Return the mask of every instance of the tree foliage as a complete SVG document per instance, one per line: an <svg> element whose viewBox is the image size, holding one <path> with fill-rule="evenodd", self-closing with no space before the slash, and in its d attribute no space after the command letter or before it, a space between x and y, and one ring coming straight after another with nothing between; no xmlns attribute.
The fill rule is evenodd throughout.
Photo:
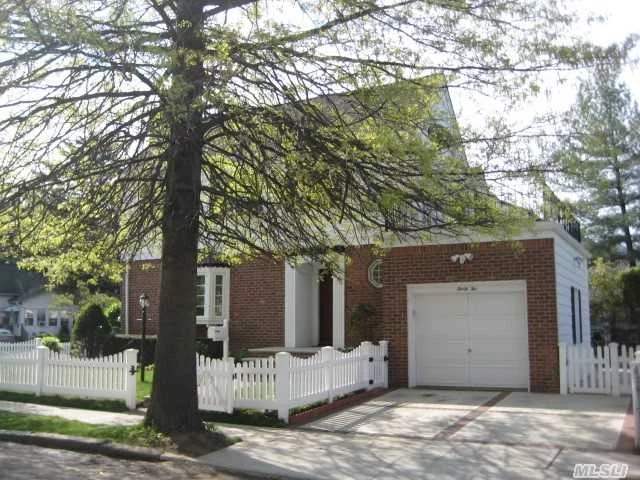
<svg viewBox="0 0 640 480"><path fill-rule="evenodd" d="M566 114L566 122L570 130L555 155L564 173L564 177L579 194L580 198L576 205L581 216L586 222L586 231L594 253L613 260L624 259L632 266L637 263L640 240L640 111L628 88L620 79L624 49L607 62L598 63L591 77L581 83L575 106Z"/></svg>
<svg viewBox="0 0 640 480"><path fill-rule="evenodd" d="M608 334L611 340L623 343L627 342L625 335L632 331L637 336L640 332L640 279L640 267L624 268L611 261L606 261L602 258L597 258L589 269L590 305L592 323L595 331Z"/></svg>
<svg viewBox="0 0 640 480"><path fill-rule="evenodd" d="M249 0L147 0L0 1L0 231L8 249L29 257L43 270L53 269L62 278L162 245L162 277L157 354L152 401L147 420L163 431L191 431L202 427L197 414L195 362L195 280L197 253L231 257L240 254L321 255L336 245L379 239L387 233L420 234L435 229L452 234L472 227L492 229L515 223L489 196L485 182L486 171L469 166L463 155L464 142L497 140L490 138L466 138L442 113L442 85L472 89L490 86L500 93L520 95L536 72L589 61L597 50L563 42L561 33L571 19L557 12L554 1L324 0L255 1ZM444 221L424 222L437 211Z"/></svg>

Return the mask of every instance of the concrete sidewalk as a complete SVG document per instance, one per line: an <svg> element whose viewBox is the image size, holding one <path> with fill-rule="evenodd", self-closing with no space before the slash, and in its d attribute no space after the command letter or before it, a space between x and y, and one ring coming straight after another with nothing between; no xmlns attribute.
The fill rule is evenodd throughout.
<svg viewBox="0 0 640 480"><path fill-rule="evenodd" d="M122 413L101 411L35 404L27 403L4 401L0 401L0 410L19 413L53 416L61 417L70 420L75 420L86 423L93 424L118 425L134 425L143 421L143 412L139 411L134 411L130 413Z"/></svg>
<svg viewBox="0 0 640 480"><path fill-rule="evenodd" d="M297 429L275 429L219 425L220 430L228 436L240 437L243 441L222 450L203 456L199 460L225 470L273 477L315 479L396 479L400 478L449 479L471 478L482 479L525 479L571 478L575 463L624 463L629 465L629 477L640 477L640 457L606 450L580 451L561 447L509 445L467 441L411 439L367 434L322 432Z"/></svg>

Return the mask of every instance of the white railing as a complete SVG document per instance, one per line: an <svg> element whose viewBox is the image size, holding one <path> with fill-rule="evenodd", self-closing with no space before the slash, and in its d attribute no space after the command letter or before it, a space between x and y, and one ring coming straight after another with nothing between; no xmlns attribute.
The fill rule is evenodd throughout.
<svg viewBox="0 0 640 480"><path fill-rule="evenodd" d="M137 350L130 349L115 355L90 359L72 357L50 351L46 346L39 346L34 349L18 352L0 358L0 390L4 390L42 395L67 395L71 396L123 400L129 409L136 409L136 364Z"/></svg>
<svg viewBox="0 0 640 480"><path fill-rule="evenodd" d="M593 347L587 344L579 344L575 345L559 344L560 384L561 393L593 393L610 394L615 396L631 393L631 363L634 357L635 347L620 345L614 342L604 346Z"/></svg>
<svg viewBox="0 0 640 480"><path fill-rule="evenodd" d="M634 445L636 449L640 448L640 352L635 352L635 359L631 362L632 404L635 428L634 435Z"/></svg>
<svg viewBox="0 0 640 480"><path fill-rule="evenodd" d="M231 412L235 408L252 408L262 410L277 410L279 418L288 422L289 410L296 407L322 401L332 402L335 398L358 390L379 387L388 388L388 371L387 366L388 342L382 340L378 346L365 341L354 350L344 353L336 350L332 347L324 347L314 356L307 358L292 357L288 352L277 353L275 357L235 363L232 358L225 360L215 360L197 357L199 409Z"/></svg>

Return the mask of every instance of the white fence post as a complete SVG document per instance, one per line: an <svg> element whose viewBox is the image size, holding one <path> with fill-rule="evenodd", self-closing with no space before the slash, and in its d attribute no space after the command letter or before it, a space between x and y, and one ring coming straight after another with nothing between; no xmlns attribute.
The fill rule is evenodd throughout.
<svg viewBox="0 0 640 480"><path fill-rule="evenodd" d="M560 394L566 395L568 391L567 380L567 352L565 343L559 343L559 368L560 390Z"/></svg>
<svg viewBox="0 0 640 480"><path fill-rule="evenodd" d="M335 349L331 346L325 346L321 348L321 360L323 364L324 378L324 388L326 392L328 401L330 403L334 402L334 393L335 387L334 383L335 374L334 369L335 371Z"/></svg>
<svg viewBox="0 0 640 480"><path fill-rule="evenodd" d="M48 348L40 344L36 348L37 361L36 366L36 390L35 392L36 396L41 396L42 394L44 384L45 368L46 367L45 363L46 357L49 352Z"/></svg>
<svg viewBox="0 0 640 480"><path fill-rule="evenodd" d="M42 338L38 337L34 338L35 347L43 346L42 345Z"/></svg>
<svg viewBox="0 0 640 480"><path fill-rule="evenodd" d="M363 341L361 344L361 354L364 358L364 367L363 371L364 381L367 385L366 389L370 391L373 387L374 370L372 344L370 341Z"/></svg>
<svg viewBox="0 0 640 480"><path fill-rule="evenodd" d="M227 380L226 393L227 404L226 405L226 412L230 414L233 413L234 406L235 392L234 384L235 366L235 361L233 357L226 357L226 366L225 364L227 370L226 375Z"/></svg>
<svg viewBox="0 0 640 480"><path fill-rule="evenodd" d="M609 344L610 354L610 365L611 387L611 392L613 396L620 396L620 365L618 351L618 343L613 342Z"/></svg>
<svg viewBox="0 0 640 480"><path fill-rule="evenodd" d="M631 381L632 401L635 429L635 435L634 442L635 448L640 448L640 351L635 351L635 360L631 362L630 368L631 370Z"/></svg>
<svg viewBox="0 0 640 480"><path fill-rule="evenodd" d="M276 370L276 398L278 414L278 418L288 423L289 417L290 391L290 354L287 352L280 352L275 354Z"/></svg>
<svg viewBox="0 0 640 480"><path fill-rule="evenodd" d="M127 380L126 383L126 396L125 401L126 405L129 410L136 410L136 388L137 390L136 381L136 375L137 355L138 351L135 349L127 349L125 352L125 360Z"/></svg>

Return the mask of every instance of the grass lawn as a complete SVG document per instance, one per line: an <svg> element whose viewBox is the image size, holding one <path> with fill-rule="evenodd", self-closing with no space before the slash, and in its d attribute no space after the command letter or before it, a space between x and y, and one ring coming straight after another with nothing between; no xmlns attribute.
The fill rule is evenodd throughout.
<svg viewBox="0 0 640 480"><path fill-rule="evenodd" d="M51 433L107 440L114 442L178 452L185 454L198 456L230 445L234 442L209 426L209 430L197 435L196 439L182 435L171 438L141 424L132 426L95 425L53 416L47 416L0 411L0 429L46 433Z"/></svg>
<svg viewBox="0 0 640 480"><path fill-rule="evenodd" d="M145 380L143 383L140 378L140 372L136 373L137 384L136 387L136 396L137 402L142 402L145 396L151 395L151 389L153 381L153 377L154 371L152 366L150 367L146 367L145 372Z"/></svg>
<svg viewBox="0 0 640 480"><path fill-rule="evenodd" d="M27 403L31 403L54 406L78 408L116 412L128 411L124 402L120 400L96 399L79 398L59 396L37 396L33 394L12 392L4 391L0 391L0 400Z"/></svg>

